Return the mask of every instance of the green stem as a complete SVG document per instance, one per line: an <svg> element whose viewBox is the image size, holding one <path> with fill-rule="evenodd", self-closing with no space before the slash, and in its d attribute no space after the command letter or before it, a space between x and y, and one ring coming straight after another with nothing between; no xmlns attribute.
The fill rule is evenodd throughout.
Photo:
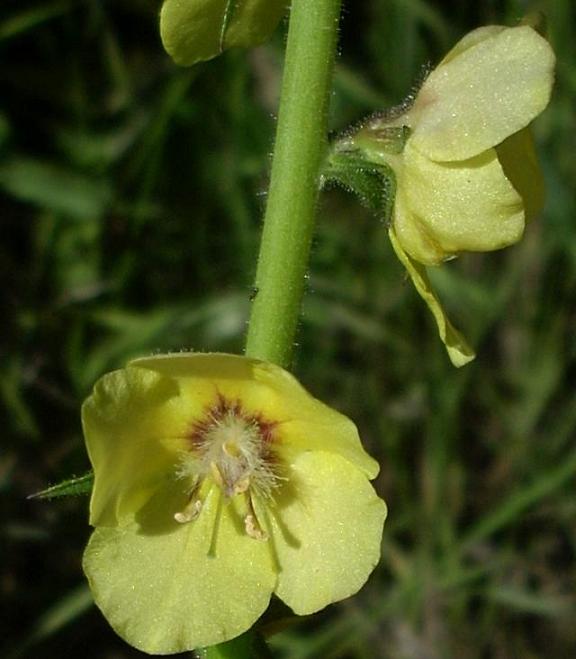
<svg viewBox="0 0 576 659"><path fill-rule="evenodd" d="M269 191L255 284L256 296L253 304L246 344L246 355L288 366L292 358L295 334L299 316L313 231L319 186L320 169L326 148L327 116L337 36L341 0L292 0L277 130ZM203 659L251 659L271 656L262 639L253 629L232 641L205 649L198 654Z"/></svg>
<svg viewBox="0 0 576 659"><path fill-rule="evenodd" d="M285 367L290 365L304 287L316 211L320 170L326 147L327 119L341 0L292 0L278 123L270 184L255 285L255 292L246 345L246 355L277 363Z"/></svg>

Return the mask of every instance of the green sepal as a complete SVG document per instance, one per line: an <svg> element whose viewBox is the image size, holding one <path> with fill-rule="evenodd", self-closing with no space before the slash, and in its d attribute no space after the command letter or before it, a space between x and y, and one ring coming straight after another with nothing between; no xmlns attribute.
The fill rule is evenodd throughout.
<svg viewBox="0 0 576 659"><path fill-rule="evenodd" d="M386 112L373 117L353 134L345 137L342 142L353 145L365 153L366 157L371 161L381 162L387 157L401 154L411 133L410 128L406 125L392 126L388 125L389 117Z"/></svg>
<svg viewBox="0 0 576 659"><path fill-rule="evenodd" d="M355 194L363 205L376 214L379 218L386 222L390 221L396 190L396 179L393 170L387 165L383 163L376 163L366 160L359 151L336 151L330 153L324 164L321 180L322 188L330 183L334 183Z"/></svg>
<svg viewBox="0 0 576 659"><path fill-rule="evenodd" d="M41 499L51 499L69 496L74 496L89 495L92 490L94 478L93 472L90 471L79 477L74 476L55 485L49 487L39 492L33 494L28 497L30 499L36 498Z"/></svg>

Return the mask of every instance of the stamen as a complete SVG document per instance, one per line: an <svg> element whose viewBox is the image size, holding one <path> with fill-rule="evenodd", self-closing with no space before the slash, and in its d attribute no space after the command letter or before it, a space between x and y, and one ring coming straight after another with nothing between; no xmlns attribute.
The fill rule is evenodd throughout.
<svg viewBox="0 0 576 659"><path fill-rule="evenodd" d="M249 475L248 475L233 484L232 493L235 495L240 494L245 492L249 489L251 484L251 480Z"/></svg>
<svg viewBox="0 0 576 659"><path fill-rule="evenodd" d="M267 541L269 536L267 532L263 529L258 520L254 509L254 505L250 494L246 494L246 501L249 512L244 516L244 522L245 530L248 536L256 540Z"/></svg>
<svg viewBox="0 0 576 659"><path fill-rule="evenodd" d="M218 488L227 500L239 495L249 495L252 490L267 498L272 498L273 492L284 478L280 474L280 465L275 452L274 445L277 439L275 432L276 422L264 420L261 416L244 412L239 401L229 400L219 395L216 401L194 425L189 436L190 448L183 453L180 464L177 468L177 477L192 483L194 491L208 479ZM255 537L265 537L252 510L252 517L245 521L247 532ZM184 523L196 517L198 513L188 507L177 515L177 521Z"/></svg>
<svg viewBox="0 0 576 659"><path fill-rule="evenodd" d="M249 513L245 516L244 521L245 529L248 536L254 539L264 541L268 540L268 534L263 530L254 514Z"/></svg>
<svg viewBox="0 0 576 659"><path fill-rule="evenodd" d="M196 519L200 513L202 508L202 502L197 499L191 499L183 511L175 513L174 516L175 521L181 524L184 524L192 521Z"/></svg>

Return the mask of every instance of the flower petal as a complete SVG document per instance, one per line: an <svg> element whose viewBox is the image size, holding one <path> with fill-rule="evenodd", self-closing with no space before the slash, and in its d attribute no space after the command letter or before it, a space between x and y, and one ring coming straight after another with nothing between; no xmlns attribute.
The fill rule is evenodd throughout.
<svg viewBox="0 0 576 659"><path fill-rule="evenodd" d="M508 29L506 26L496 25L488 25L486 26L482 26L473 30L460 39L455 45L444 57L441 61L440 65L446 64L473 46L480 43L485 40L495 36L501 32Z"/></svg>
<svg viewBox="0 0 576 659"><path fill-rule="evenodd" d="M244 410L262 415L269 420L279 422L280 450L291 454L304 450L324 450L338 453L364 471L372 479L378 474L378 463L366 453L361 444L356 427L352 421L315 398L288 372L278 366L257 360L235 355L212 353L177 353L177 354L138 359L131 362L133 366L149 369L161 374L181 379L182 396L196 396L196 378L210 379L222 394L241 400Z"/></svg>
<svg viewBox="0 0 576 659"><path fill-rule="evenodd" d="M280 423L281 444L279 450L284 456L291 456L303 451L323 451L337 453L361 470L371 479L375 478L379 470L379 465L363 448L355 424L347 417L310 395L291 374L271 364L261 363L258 369L258 380L267 383L277 396L277 404L276 413Z"/></svg>
<svg viewBox="0 0 576 659"><path fill-rule="evenodd" d="M413 130L412 139L414 146L431 159L440 161L465 160L497 144L529 124L548 105L553 79L554 55L546 40L530 27L523 26L503 30L479 41L438 66L425 81L410 112Z"/></svg>
<svg viewBox="0 0 576 659"><path fill-rule="evenodd" d="M293 459L299 453L309 451L323 451L338 454L363 472L367 478L374 479L379 473L379 464L362 447L356 426L351 420L328 407L316 421L311 417L305 420L299 419L287 422L281 426L281 436L284 440L279 447L279 454L287 460ZM333 415L327 414L328 409Z"/></svg>
<svg viewBox="0 0 576 659"><path fill-rule="evenodd" d="M496 147L498 158L503 171L523 200L526 218L527 222L539 214L544 204L544 182L536 154L532 134L528 127L509 137Z"/></svg>
<svg viewBox="0 0 576 659"><path fill-rule="evenodd" d="M251 627L267 606L276 580L269 544L249 538L238 526L231 507L221 504L218 491L214 487L198 519L182 526L172 522L173 528L168 533L155 533L154 520L148 528L146 520L128 527L96 529L84 553L84 566L96 603L117 633L134 647L151 654L167 654L186 651L227 641Z"/></svg>
<svg viewBox="0 0 576 659"><path fill-rule="evenodd" d="M416 260L429 265L434 265L463 251L491 251L505 247L516 242L521 238L524 228L524 212L522 199L506 177L494 149L490 149L469 160L452 163L437 163L423 156L408 142L404 154L405 162L398 184L406 203L408 212L395 214L394 225L396 233L405 250ZM424 232L431 246L423 245L417 232Z"/></svg>
<svg viewBox="0 0 576 659"><path fill-rule="evenodd" d="M133 359L129 365L147 369L172 378L200 378L212 380L219 380L242 381L252 379L253 370L258 361L238 355L222 353L203 353L182 352L156 355Z"/></svg>
<svg viewBox="0 0 576 659"><path fill-rule="evenodd" d="M286 495L278 501L278 508L272 519L273 539L280 568L276 594L299 615L309 614L355 593L361 588L379 560L381 538L386 509L384 502L380 500L362 472L338 455L320 451L300 454L291 466L290 484L295 493L294 497Z"/></svg>
<svg viewBox="0 0 576 659"><path fill-rule="evenodd" d="M90 524L107 526L130 521L135 513L153 494L156 488L177 459L177 453L190 411L182 407L177 383L156 373L129 367L106 375L97 382L93 392L82 407L82 419L87 448L95 473L95 481L90 507Z"/></svg>
<svg viewBox="0 0 576 659"><path fill-rule="evenodd" d="M426 303L433 315L437 325L440 337L446 348L451 361L457 367L462 366L474 359L475 354L463 336L452 325L446 316L440 303L433 291L424 266L414 260L405 252L396 235L394 229L390 229L389 236L395 253L406 269L418 293Z"/></svg>

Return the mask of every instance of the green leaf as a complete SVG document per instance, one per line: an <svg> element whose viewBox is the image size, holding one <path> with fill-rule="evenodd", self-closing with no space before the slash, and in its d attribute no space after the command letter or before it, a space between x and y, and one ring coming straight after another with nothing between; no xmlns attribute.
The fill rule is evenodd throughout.
<svg viewBox="0 0 576 659"><path fill-rule="evenodd" d="M27 656L33 656L29 651L34 646L57 633L64 627L78 618L89 610L93 605L92 595L87 585L82 584L57 601L38 619L26 638L6 659L16 659ZM38 652L33 655L38 657Z"/></svg>
<svg viewBox="0 0 576 659"><path fill-rule="evenodd" d="M71 9L72 3L66 0L62 2L58 1L50 4L40 3L40 6L9 17L0 23L0 42L18 36L35 28L39 25L51 19L59 16L65 13Z"/></svg>
<svg viewBox="0 0 576 659"><path fill-rule="evenodd" d="M51 486L46 489L32 495L28 498L51 499L69 496L77 496L90 494L92 489L94 477L92 470L83 475L78 477L72 477L58 484Z"/></svg>
<svg viewBox="0 0 576 659"><path fill-rule="evenodd" d="M17 156L0 165L0 189L19 200L48 209L66 216L83 220L97 218L105 212L111 200L111 191L108 182L92 178L71 169L55 164L24 157Z"/></svg>

